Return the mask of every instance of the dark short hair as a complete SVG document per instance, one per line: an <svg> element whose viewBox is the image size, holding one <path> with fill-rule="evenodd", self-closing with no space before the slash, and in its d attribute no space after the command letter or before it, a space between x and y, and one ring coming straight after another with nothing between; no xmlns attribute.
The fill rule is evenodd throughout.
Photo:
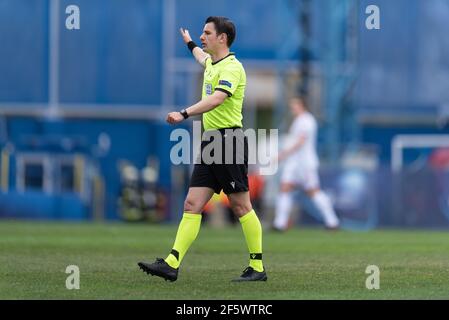
<svg viewBox="0 0 449 320"><path fill-rule="evenodd" d="M210 23L214 23L217 34L218 35L225 33L227 36L227 46L230 47L234 41L236 34L235 26L233 22L227 18L226 17L216 16L211 16L206 19L206 20L205 24Z"/></svg>

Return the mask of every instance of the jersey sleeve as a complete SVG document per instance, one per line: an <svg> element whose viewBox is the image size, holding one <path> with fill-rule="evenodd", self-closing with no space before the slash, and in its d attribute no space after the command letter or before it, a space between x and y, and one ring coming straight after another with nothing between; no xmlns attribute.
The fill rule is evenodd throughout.
<svg viewBox="0 0 449 320"><path fill-rule="evenodd" d="M204 61L204 66L207 70L208 66L210 68L212 64L212 63L211 59L212 60L210 56L207 56Z"/></svg>
<svg viewBox="0 0 449 320"><path fill-rule="evenodd" d="M209 61L210 63L211 59L211 58L209 54L208 53L202 61L198 61L199 63L203 65L204 68L208 67L207 66L207 61Z"/></svg>
<svg viewBox="0 0 449 320"><path fill-rule="evenodd" d="M229 67L222 71L219 76L218 81L218 85L214 89L220 91L224 92L230 97L232 96L237 88L242 77L242 69L237 66L229 66Z"/></svg>

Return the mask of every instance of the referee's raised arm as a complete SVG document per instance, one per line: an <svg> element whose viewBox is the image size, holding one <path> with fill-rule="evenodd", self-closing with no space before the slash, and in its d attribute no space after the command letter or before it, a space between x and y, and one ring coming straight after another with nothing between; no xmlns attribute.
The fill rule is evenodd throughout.
<svg viewBox="0 0 449 320"><path fill-rule="evenodd" d="M188 47L189 49L192 53L197 62L201 64L204 68L205 64L205 60L210 56L208 54L203 51L200 47L198 47L192 39L187 29L180 28L180 32L183 38L183 40Z"/></svg>

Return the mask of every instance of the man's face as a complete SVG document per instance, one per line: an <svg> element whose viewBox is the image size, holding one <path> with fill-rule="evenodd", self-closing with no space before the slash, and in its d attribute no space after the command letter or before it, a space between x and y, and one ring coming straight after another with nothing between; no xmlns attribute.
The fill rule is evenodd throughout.
<svg viewBox="0 0 449 320"><path fill-rule="evenodd" d="M299 114L304 111L304 107L302 101L299 99L294 98L289 101L290 110L293 116L295 116Z"/></svg>
<svg viewBox="0 0 449 320"><path fill-rule="evenodd" d="M204 51L211 54L215 53L219 47L223 45L223 44L226 45L226 40L224 34L217 35L217 34L214 23L212 22L205 24L205 25L203 29L203 32L200 38L202 45Z"/></svg>

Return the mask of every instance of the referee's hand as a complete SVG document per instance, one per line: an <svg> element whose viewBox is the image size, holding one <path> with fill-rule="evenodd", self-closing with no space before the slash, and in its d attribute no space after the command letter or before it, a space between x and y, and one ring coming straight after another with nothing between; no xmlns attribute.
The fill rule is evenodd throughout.
<svg viewBox="0 0 449 320"><path fill-rule="evenodd" d="M184 118L180 112L170 112L167 116L166 121L170 124L176 124L181 122L185 119Z"/></svg>
<svg viewBox="0 0 449 320"><path fill-rule="evenodd" d="M186 29L180 28L180 32L183 38L183 40L186 44L190 42L191 40L192 42L192 39L190 35L188 30Z"/></svg>

